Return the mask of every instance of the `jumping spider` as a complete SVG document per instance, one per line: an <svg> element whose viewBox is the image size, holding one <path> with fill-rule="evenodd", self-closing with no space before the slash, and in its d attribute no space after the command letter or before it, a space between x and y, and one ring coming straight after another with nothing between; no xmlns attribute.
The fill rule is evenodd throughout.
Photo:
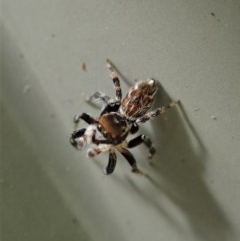
<svg viewBox="0 0 240 241"><path fill-rule="evenodd" d="M74 117L74 122L77 124L81 118L90 125L86 128L78 129L71 133L70 142L75 148L80 150L88 144L93 144L93 147L87 150L87 157L94 157L102 152L109 151L109 159L108 164L104 170L104 174L111 174L114 170L116 165L117 159L115 151L119 151L126 159L132 168L132 172L138 173L142 173L138 168L135 158L128 149L144 143L149 148L149 153L148 157L150 160L156 151L150 139L146 135L142 134L127 142L128 135L136 133L139 129L139 124L145 122L158 116L177 104L178 102L174 101L167 105L156 109L150 112L146 112L151 108L157 90L159 85L159 82L153 79L141 80L136 82L134 86L130 88L126 96L122 98L122 95L119 78L110 61L107 59L107 67L110 71L110 75L114 84L116 93L116 100L114 100L104 94L96 92L88 98L90 102L99 101L103 103L104 105L99 117L95 118L85 113L83 113Z"/></svg>

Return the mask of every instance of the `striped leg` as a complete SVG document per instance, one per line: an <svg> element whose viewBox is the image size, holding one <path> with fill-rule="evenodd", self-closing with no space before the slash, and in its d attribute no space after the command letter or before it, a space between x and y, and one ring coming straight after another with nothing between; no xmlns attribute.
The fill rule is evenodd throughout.
<svg viewBox="0 0 240 241"><path fill-rule="evenodd" d="M116 100L119 101L122 99L122 93L121 89L120 82L119 78L116 72L113 67L113 66L110 61L110 60L107 59L106 61L107 63L107 67L110 71L110 77L111 77L115 87L116 93Z"/></svg>
<svg viewBox="0 0 240 241"><path fill-rule="evenodd" d="M149 112L143 116L138 118L135 122L138 124L139 123L143 123L149 120L151 120L162 114L168 110L169 109L177 105L178 103L179 105L179 101L174 101L169 104L165 106L158 108L156 110Z"/></svg>

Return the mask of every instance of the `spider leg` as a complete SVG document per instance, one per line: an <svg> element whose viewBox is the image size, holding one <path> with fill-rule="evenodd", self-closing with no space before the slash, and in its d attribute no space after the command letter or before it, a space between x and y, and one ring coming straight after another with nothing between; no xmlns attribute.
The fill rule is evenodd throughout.
<svg viewBox="0 0 240 241"><path fill-rule="evenodd" d="M108 165L104 169L103 171L105 175L109 175L109 174L113 173L114 170L116 165L117 159L117 158L116 154L114 150L111 150L109 153L109 158Z"/></svg>
<svg viewBox="0 0 240 241"><path fill-rule="evenodd" d="M132 148L137 146L141 144L142 143L143 143L148 147L149 151L148 159L151 159L152 157L156 152L156 150L153 145L151 140L150 139L150 138L143 134L141 135L140 135L134 138L128 142L128 148Z"/></svg>
<svg viewBox="0 0 240 241"><path fill-rule="evenodd" d="M77 130L72 133L70 138L70 142L72 145L73 146L78 149L79 149L79 145L79 144L80 142L75 139L82 138L82 136L84 136L86 129L87 128L82 128L84 129ZM83 142L81 142L81 144L83 144ZM80 145L80 146L84 146L83 145Z"/></svg>
<svg viewBox="0 0 240 241"><path fill-rule="evenodd" d="M100 116L106 113L115 112L117 112L120 106L120 102L119 101L115 101L113 100L108 96L97 91L94 93L85 100L90 104L96 106L94 107L99 107L93 102L101 102L105 105L101 111Z"/></svg>
<svg viewBox="0 0 240 241"><path fill-rule="evenodd" d="M75 130L72 134L70 138L70 142L76 149L81 150L83 148L92 141L92 137L95 133L96 132L96 128L95 125L90 125L86 128L80 129L79 130Z"/></svg>
<svg viewBox="0 0 240 241"><path fill-rule="evenodd" d="M134 157L131 152L124 148L123 147L120 151L119 149L120 152L126 159L132 168L132 172L140 174L144 174L145 175L142 171L138 169L136 161Z"/></svg>
<svg viewBox="0 0 240 241"><path fill-rule="evenodd" d="M73 120L75 124L79 124L78 123L80 120L81 119L85 121L86 123L90 124L90 125L95 123L95 119L93 117L86 113L83 113L79 115L75 115Z"/></svg>
<svg viewBox="0 0 240 241"><path fill-rule="evenodd" d="M97 91L94 93L88 97L87 97L86 101L91 103L91 104L95 102L101 102L105 104L109 104L108 103L111 99L110 97L104 94Z"/></svg>
<svg viewBox="0 0 240 241"><path fill-rule="evenodd" d="M149 120L151 120L162 114L168 110L169 109L175 106L180 102L178 101L174 101L169 104L165 106L158 108L157 109L152 111L148 113L143 116L136 119L136 123L143 123Z"/></svg>
<svg viewBox="0 0 240 241"><path fill-rule="evenodd" d="M133 122L131 126L130 131L131 134L135 134L139 129L139 125L135 122Z"/></svg>
<svg viewBox="0 0 240 241"><path fill-rule="evenodd" d="M116 102L109 102L102 110L100 114L101 117L103 114L104 114L112 112L117 112L120 106L120 102L118 101L114 101Z"/></svg>
<svg viewBox="0 0 240 241"><path fill-rule="evenodd" d="M122 93L121 89L120 82L119 78L116 72L113 67L113 66L109 60L108 59L106 60L107 64L107 68L109 69L110 73L110 77L111 77L115 87L116 93L116 100L119 101L122 99Z"/></svg>

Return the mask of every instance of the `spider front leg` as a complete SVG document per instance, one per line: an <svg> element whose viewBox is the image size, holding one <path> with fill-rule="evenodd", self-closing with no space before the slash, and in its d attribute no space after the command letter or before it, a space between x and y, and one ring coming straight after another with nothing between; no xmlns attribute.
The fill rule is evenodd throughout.
<svg viewBox="0 0 240 241"><path fill-rule="evenodd" d="M84 129L77 130L72 133L70 138L70 142L74 148L75 147L77 149L82 149L82 148L85 144L86 141L84 141L84 135L86 131L86 128L82 128Z"/></svg>
<svg viewBox="0 0 240 241"><path fill-rule="evenodd" d="M80 120L81 119L85 121L85 122L89 124L93 124L95 123L95 119L93 117L86 113L83 113L79 115L75 115L73 120L76 125Z"/></svg>
<svg viewBox="0 0 240 241"><path fill-rule="evenodd" d="M92 139L92 137L96 132L96 126L92 124L93 125L90 125L86 128L81 129L77 130L76 130L72 133L70 138L70 142L76 149L80 150L84 148L87 144L91 143Z"/></svg>
<svg viewBox="0 0 240 241"><path fill-rule="evenodd" d="M156 150L153 145L151 140L150 139L150 138L143 134L141 135L140 135L129 141L127 146L129 147L127 148L132 148L137 146L143 143L148 147L149 151L148 159L150 160L156 152Z"/></svg>
<svg viewBox="0 0 240 241"><path fill-rule="evenodd" d="M120 82L119 78L116 72L113 67L113 66L110 61L110 60L107 59L106 61L107 63L107 67L110 71L110 77L111 77L115 87L116 93L116 100L119 101L122 99L122 93L121 89Z"/></svg>

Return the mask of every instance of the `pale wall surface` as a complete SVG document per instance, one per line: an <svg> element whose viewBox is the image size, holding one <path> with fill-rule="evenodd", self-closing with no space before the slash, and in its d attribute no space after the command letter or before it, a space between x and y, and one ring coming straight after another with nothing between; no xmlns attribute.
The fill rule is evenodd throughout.
<svg viewBox="0 0 240 241"><path fill-rule="evenodd" d="M2 235L4 241L21 240L27 241L48 240L130 240L213 241L240 240L240 127L240 114L239 110L240 96L240 1L189 1L185 0L157 1L119 1L43 0L39 1L25 0L4 0L2 7L3 11L2 42L3 55L2 76L3 117L2 190ZM77 152L69 145L69 136L73 129L72 118L74 114L84 111L97 116L98 111L84 102L84 95L99 89L113 95L114 91L104 63L107 57L111 58L123 75L132 82L137 78L155 77L161 81L162 87L156 101L157 105L167 104L169 97L181 100L184 108L176 108L160 118L142 126L141 132L149 135L154 141L158 150L154 166L149 166L145 160L146 151L145 147L138 147L133 152L141 168L149 174L149 179L133 175L128 164L120 156L115 172L110 176L104 176L101 169L107 162L107 155L103 154L92 160L85 158L85 151ZM87 72L80 67L86 62ZM122 83L125 92L128 85Z"/></svg>

